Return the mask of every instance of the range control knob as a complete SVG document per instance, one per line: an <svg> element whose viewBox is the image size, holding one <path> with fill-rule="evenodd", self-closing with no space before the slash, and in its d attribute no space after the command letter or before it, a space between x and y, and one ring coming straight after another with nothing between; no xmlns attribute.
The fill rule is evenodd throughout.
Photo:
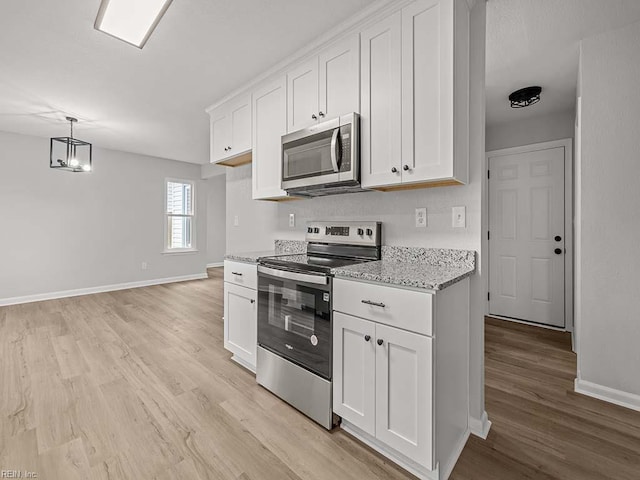
<svg viewBox="0 0 640 480"><path fill-rule="evenodd" d="M307 229L307 233L311 234L312 232L313 234L313 229L312 227L308 227Z"/></svg>
<svg viewBox="0 0 640 480"><path fill-rule="evenodd" d="M373 234L373 233L372 229L368 229L367 228L366 233L368 236L372 236Z"/></svg>
<svg viewBox="0 0 640 480"><path fill-rule="evenodd" d="M357 230L357 234L361 236L364 235L364 230L362 228L358 228Z"/></svg>
<svg viewBox="0 0 640 480"><path fill-rule="evenodd" d="M313 233L317 233L316 234L320 233L320 231L319 227L314 227L313 229Z"/></svg>

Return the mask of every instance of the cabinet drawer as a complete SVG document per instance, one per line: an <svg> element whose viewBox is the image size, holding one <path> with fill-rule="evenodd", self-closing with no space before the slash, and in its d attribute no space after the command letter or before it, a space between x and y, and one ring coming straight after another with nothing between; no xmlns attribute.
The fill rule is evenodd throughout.
<svg viewBox="0 0 640 480"><path fill-rule="evenodd" d="M433 300L433 294L419 292L382 285L378 285L336 278L333 285L333 309L337 311L425 335L432 336Z"/></svg>
<svg viewBox="0 0 640 480"><path fill-rule="evenodd" d="M257 265L253 264L224 260L224 281L227 282L253 289L257 289Z"/></svg>

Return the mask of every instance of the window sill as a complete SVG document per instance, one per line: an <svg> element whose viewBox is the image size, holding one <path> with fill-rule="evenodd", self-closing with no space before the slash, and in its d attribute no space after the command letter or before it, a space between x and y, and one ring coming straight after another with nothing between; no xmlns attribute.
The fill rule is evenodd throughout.
<svg viewBox="0 0 640 480"><path fill-rule="evenodd" d="M198 253L199 251L198 249L192 248L190 249L175 249L165 250L160 253L163 255L170 255L189 254Z"/></svg>

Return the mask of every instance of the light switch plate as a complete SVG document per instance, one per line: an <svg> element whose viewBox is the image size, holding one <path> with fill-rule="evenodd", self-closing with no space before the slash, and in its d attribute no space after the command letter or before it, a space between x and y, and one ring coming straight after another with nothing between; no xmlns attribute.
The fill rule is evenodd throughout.
<svg viewBox="0 0 640 480"><path fill-rule="evenodd" d="M290 213L289 216L289 227L295 227L295 215L294 213Z"/></svg>
<svg viewBox="0 0 640 480"><path fill-rule="evenodd" d="M416 208L415 211L415 227L420 228L425 228L427 225L427 209L423 207L424 208Z"/></svg>
<svg viewBox="0 0 640 480"><path fill-rule="evenodd" d="M452 208L452 228L466 228L466 206L457 206Z"/></svg>

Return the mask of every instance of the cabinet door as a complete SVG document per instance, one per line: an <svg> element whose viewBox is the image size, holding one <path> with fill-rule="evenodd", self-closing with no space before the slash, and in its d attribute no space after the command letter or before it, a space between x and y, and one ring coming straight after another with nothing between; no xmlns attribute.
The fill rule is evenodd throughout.
<svg viewBox="0 0 640 480"><path fill-rule="evenodd" d="M333 328L333 406L334 412L361 429L371 435L375 435L375 323L335 312Z"/></svg>
<svg viewBox="0 0 640 480"><path fill-rule="evenodd" d="M437 0L419 0L402 9L402 183L408 183L447 179L453 177L453 111L451 98L453 75L453 41L452 32L446 35L447 30L444 19L453 17L445 11L454 3Z"/></svg>
<svg viewBox="0 0 640 480"><path fill-rule="evenodd" d="M230 119L225 108L220 108L210 113L210 162L214 163L224 159L228 156L228 150L227 150L230 140Z"/></svg>
<svg viewBox="0 0 640 480"><path fill-rule="evenodd" d="M224 347L233 353L242 362L255 372L257 340L257 295L255 290L225 282L224 287Z"/></svg>
<svg viewBox="0 0 640 480"><path fill-rule="evenodd" d="M314 57L312 60L308 61L287 73L287 93L288 117L287 132L293 132L305 128L318 122L318 58Z"/></svg>
<svg viewBox="0 0 640 480"><path fill-rule="evenodd" d="M377 324L376 329L376 342L382 341L382 345L376 344L376 438L429 469L433 469L433 420L432 375L433 360L432 355L432 338Z"/></svg>
<svg viewBox="0 0 640 480"><path fill-rule="evenodd" d="M251 148L252 144L251 133L252 129L251 120L251 97L249 93L248 95L243 95L237 99L229 103L228 112L230 128L229 142L229 146L228 156L234 156L252 149Z"/></svg>
<svg viewBox="0 0 640 480"><path fill-rule="evenodd" d="M322 52L319 56L319 119L329 119L353 112L359 113L360 96L359 71L359 35L353 35Z"/></svg>
<svg viewBox="0 0 640 480"><path fill-rule="evenodd" d="M401 12L397 12L371 27L361 33L361 171L363 187L376 187L401 183Z"/></svg>
<svg viewBox="0 0 640 480"><path fill-rule="evenodd" d="M253 150L252 173L253 199L274 199L287 197L286 193L281 188L282 174L281 145L281 136L286 133L286 77L267 84L256 90L253 94Z"/></svg>

